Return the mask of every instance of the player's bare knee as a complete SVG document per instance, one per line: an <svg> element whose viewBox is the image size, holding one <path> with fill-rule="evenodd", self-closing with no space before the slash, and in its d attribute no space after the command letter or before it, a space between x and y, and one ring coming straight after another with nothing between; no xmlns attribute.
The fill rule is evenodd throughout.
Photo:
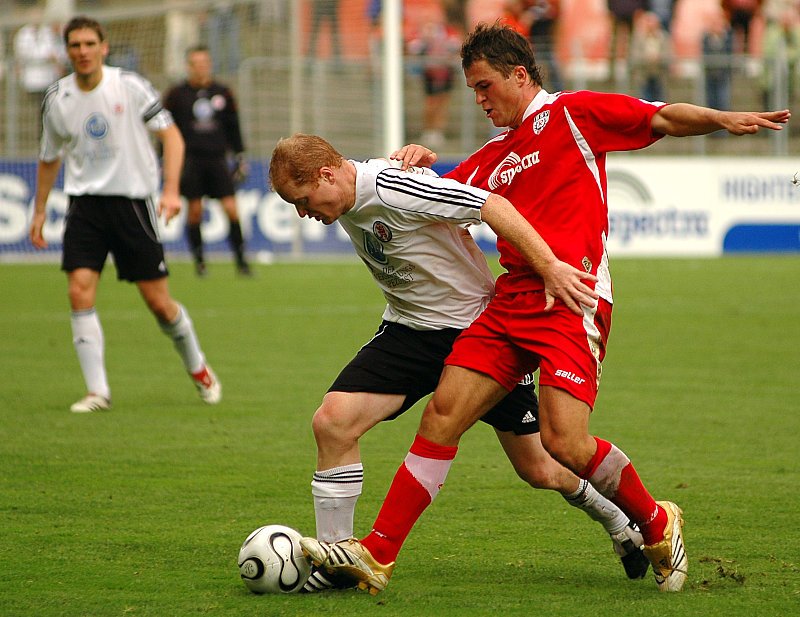
<svg viewBox="0 0 800 617"><path fill-rule="evenodd" d="M356 440L360 437L352 420L347 412L347 408L326 400L317 410L312 419L312 429L317 443L336 444L349 444Z"/></svg>
<svg viewBox="0 0 800 617"><path fill-rule="evenodd" d="M557 484L556 480L548 470L538 466L528 466L521 468L514 468L520 479L529 484L532 488L547 489L555 489Z"/></svg>
<svg viewBox="0 0 800 617"><path fill-rule="evenodd" d="M542 435L542 443L545 449L550 455L554 459L563 466L577 474L584 470L577 457L573 446L569 440L560 435L554 434L546 434L543 430Z"/></svg>
<svg viewBox="0 0 800 617"><path fill-rule="evenodd" d="M89 308L94 306L95 296L95 291L96 287L79 280L70 280L68 286L68 295L71 307L75 310L80 310Z"/></svg>
<svg viewBox="0 0 800 617"><path fill-rule="evenodd" d="M330 414L327 413L327 409L323 406L317 409L312 418L312 422L311 422L313 434L318 442L327 440L329 435L332 431L332 424Z"/></svg>
<svg viewBox="0 0 800 617"><path fill-rule="evenodd" d="M175 320L176 316L170 305L166 303L150 299L145 301L149 309L159 322L167 324L171 323Z"/></svg>
<svg viewBox="0 0 800 617"><path fill-rule="evenodd" d="M68 292L68 294L70 305L74 310L79 310L89 308L92 304L90 301L91 296L86 290L70 285Z"/></svg>
<svg viewBox="0 0 800 617"><path fill-rule="evenodd" d="M180 314L180 307L173 298L167 293L154 293L150 291L142 289L142 298L150 311L161 324L169 324L175 321Z"/></svg>
<svg viewBox="0 0 800 617"><path fill-rule="evenodd" d="M445 406L438 404L435 395L427 404L423 413L420 424L419 434L436 443L445 444L457 443L461 435L466 429L462 428L463 423L452 407Z"/></svg>

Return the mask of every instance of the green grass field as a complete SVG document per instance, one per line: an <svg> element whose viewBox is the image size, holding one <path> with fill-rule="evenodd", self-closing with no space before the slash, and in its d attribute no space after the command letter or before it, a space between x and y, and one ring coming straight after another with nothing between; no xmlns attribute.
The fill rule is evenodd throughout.
<svg viewBox="0 0 800 617"><path fill-rule="evenodd" d="M214 264L208 280L195 279L188 264L173 264L172 293L189 308L207 355L224 384L224 401L214 408L201 404L176 355L131 286L115 282L111 266L101 287L98 306L105 332L114 408L110 413L70 414L67 407L84 392L71 341L65 279L56 265L0 265L0 616L330 615L335 616L713 616L796 615L800 609L800 534L797 530L800 355L800 260L796 257L745 257L714 260L618 260L613 264L616 298L613 331L592 429L625 449L656 498L670 498L684 507L690 572L683 594L659 594L651 578L628 582L602 529L553 493L531 490L518 481L489 428L480 424L467 434L443 491L409 537L388 590L376 597L354 592L284 596L254 596L239 581L236 559L240 543L252 529L267 523L287 524L309 534L315 529L309 486L316 459L309 419L333 377L377 326L384 303L363 266L353 261L258 266L256 280L235 279L230 263ZM411 442L420 415L418 406L397 421L379 426L361 441L367 479L357 513L357 534L367 533L392 476Z"/></svg>

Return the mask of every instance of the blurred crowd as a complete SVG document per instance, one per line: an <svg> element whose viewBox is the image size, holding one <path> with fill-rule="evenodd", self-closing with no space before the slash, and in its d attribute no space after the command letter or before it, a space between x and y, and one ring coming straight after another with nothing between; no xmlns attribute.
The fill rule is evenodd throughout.
<svg viewBox="0 0 800 617"><path fill-rule="evenodd" d="M607 88L639 95L647 100L667 100L671 81L689 56L704 99L694 102L724 109L730 109L734 78L744 76L758 88L763 109L787 105L798 96L800 64L800 0L403 0L403 27L407 72L419 80L422 139L435 148L445 142L454 87L460 81L459 49L462 36L478 21L502 20L530 39L549 91L585 87L576 77L578 65L607 81ZM288 19L290 0L208 0L180 16L168 15L163 69L166 80L182 71L184 49L200 42L210 48L217 73L233 77L252 48L244 48L254 18ZM334 70L359 57L365 37L371 54L379 49L381 0L305 0L302 15L302 52L307 58L331 63ZM61 24L45 10L56 0L14 0L19 12L29 17L29 22L13 31L0 29L0 74L12 72L19 90L35 104L49 84L65 72L65 54L59 34ZM147 71L139 62L143 53L131 39L112 46L109 64ZM68 0L79 10L122 6L122 0ZM693 31L693 38L687 42L687 31Z"/></svg>
<svg viewBox="0 0 800 617"><path fill-rule="evenodd" d="M419 42L427 36L436 41L436 64L458 68L458 45L447 42L456 39L478 19L485 21L500 19L530 39L543 72L546 88L551 91L582 86L565 78L567 64L576 62L583 53L588 64L591 53L581 49L570 40L575 33L595 29L595 17L604 17L608 24L608 44L602 58L609 87L638 95L647 100L667 100L669 78L679 70L677 61L687 56L686 43L673 30L679 8L684 20L700 26L694 65L705 99L696 102L721 109L730 109L733 78L740 73L757 84L763 109L786 106L800 94L800 0L504 0L498 3L482 1L480 10L470 10L470 3L453 0L438 0L438 10L429 10L423 20L417 19L406 44L410 56L426 55L433 47ZM440 94L431 94L426 71L422 71L426 84L426 124L422 137L435 144L441 141L441 127L446 126L447 99ZM442 112L437 115L429 111L431 104L439 105ZM442 76L449 73L442 67Z"/></svg>

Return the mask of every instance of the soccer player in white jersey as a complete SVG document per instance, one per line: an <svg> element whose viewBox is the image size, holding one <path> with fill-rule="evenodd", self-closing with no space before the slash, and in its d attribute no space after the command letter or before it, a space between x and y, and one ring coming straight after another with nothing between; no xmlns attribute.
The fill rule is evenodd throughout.
<svg viewBox="0 0 800 617"><path fill-rule="evenodd" d="M48 197L55 183L62 158L65 162L64 192L70 197L63 243L62 269L67 272L73 339L88 393L71 406L71 411L80 413L111 409L111 396L104 359L104 336L95 306L97 286L109 251L113 255L118 278L134 283L165 334L170 337L203 401L213 405L221 399L221 384L207 363L187 310L169 294L163 248L157 235L157 215L161 213L168 222L181 208L178 186L184 151L184 142L168 111L162 109L159 93L140 75L103 64L109 49L102 26L88 17L75 17L65 26L64 39L74 72L56 82L47 90L42 108L43 126L30 238L35 248L47 247L43 232ZM159 165L147 132L152 131L163 144L163 185L157 214L152 197L158 190Z"/></svg>
<svg viewBox="0 0 800 617"><path fill-rule="evenodd" d="M700 135L722 129L739 136L763 129L779 130L791 118L788 110L765 112L727 112L685 104L652 103L622 95L591 92L545 92L529 41L507 26L480 24L464 41L461 57L467 84L475 92L475 100L496 127L509 127L446 176L505 195L549 244L557 258L595 275L594 289L600 298L595 305L583 305L579 316L559 302L550 307L541 278L503 237L498 240L501 264L508 270L496 281L496 294L482 314L455 342L436 390L424 411L416 439L394 479L371 532L365 539L328 544L306 537L301 543L313 561L376 593L387 585L403 542L421 513L432 502L445 480L462 434L518 382L519 377L538 367L540 374L540 433L543 447L558 461L617 505L641 530L659 591L679 591L684 585L688 563L682 535L682 510L670 501L656 502L645 488L627 456L614 444L589 434L589 419L594 405L611 321L612 289L605 244L608 228L605 158L608 152L644 148L664 136ZM410 147L394 155L413 164L427 154Z"/></svg>
<svg viewBox="0 0 800 617"><path fill-rule="evenodd" d="M318 450L318 460L312 483L318 539L332 543L352 536L355 505L363 486L363 471L358 440L377 423L396 418L434 390L455 337L483 311L494 292L494 276L465 226L485 221L494 227L497 221L483 204L491 194L436 177L431 170L416 169L427 174L401 172L389 160L375 159L364 162L346 160L322 137L299 134L280 141L271 156L270 175L273 187L286 201L295 205L299 215L315 218L329 225L338 220L388 302L378 330L337 377L314 416L312 423ZM643 578L649 564L641 551L642 538L617 507L600 495L592 486L555 462L543 449L538 435L538 406L532 378L528 377L481 419L492 427L519 476L533 487L555 490L606 528L630 578ZM333 586L324 573L315 568L304 589L316 591Z"/></svg>

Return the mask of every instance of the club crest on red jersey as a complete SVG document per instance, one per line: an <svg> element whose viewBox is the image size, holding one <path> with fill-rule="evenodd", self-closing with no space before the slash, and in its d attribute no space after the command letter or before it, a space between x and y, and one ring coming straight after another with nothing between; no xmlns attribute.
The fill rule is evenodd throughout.
<svg viewBox="0 0 800 617"><path fill-rule="evenodd" d="M533 124L533 130L536 135L540 134L548 122L549 120L550 112L549 110L545 110L540 113L534 117Z"/></svg>

